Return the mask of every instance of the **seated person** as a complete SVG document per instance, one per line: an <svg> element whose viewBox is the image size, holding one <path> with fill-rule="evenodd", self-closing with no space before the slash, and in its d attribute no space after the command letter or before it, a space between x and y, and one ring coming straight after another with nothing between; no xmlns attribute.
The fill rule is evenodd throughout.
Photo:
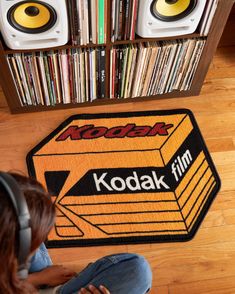
<svg viewBox="0 0 235 294"><path fill-rule="evenodd" d="M91 293L95 294L99 293L104 294L145 294L151 289L152 275L150 267L144 257L135 254L123 253L104 257L90 264L78 274L60 265L52 265L48 252L43 242L46 238L54 223L55 215L55 206L51 201L49 195L40 183L33 179L14 173L0 173L0 259L2 264L2 268L0 274L0 285L1 293L7 294L46 293L50 294L55 293L64 294L77 293L86 294ZM18 271L18 253L19 249L18 230L18 219L12 202L5 187L2 182L6 176L14 181L22 192L26 200L30 216L31 238L31 244L30 253L28 257L29 265L29 274L27 279L20 278Z"/></svg>

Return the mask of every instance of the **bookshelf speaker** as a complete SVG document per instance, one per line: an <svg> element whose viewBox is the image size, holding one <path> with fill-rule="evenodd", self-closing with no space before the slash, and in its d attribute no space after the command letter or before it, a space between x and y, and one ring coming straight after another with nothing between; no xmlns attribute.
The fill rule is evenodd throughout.
<svg viewBox="0 0 235 294"><path fill-rule="evenodd" d="M68 42L68 18L67 13L66 0L59 0L61 1L54 0L36 1L0 0L0 29L5 42L8 47L12 49L36 49L52 47L63 45Z"/></svg>
<svg viewBox="0 0 235 294"><path fill-rule="evenodd" d="M200 21L206 4L206 0L147 0L139 2L139 7L136 33L142 37L166 37L182 35L194 33Z"/></svg>

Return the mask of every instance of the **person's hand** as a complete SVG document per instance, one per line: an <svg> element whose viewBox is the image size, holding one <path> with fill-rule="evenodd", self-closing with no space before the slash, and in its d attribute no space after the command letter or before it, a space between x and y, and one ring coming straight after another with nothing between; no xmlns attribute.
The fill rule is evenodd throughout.
<svg viewBox="0 0 235 294"><path fill-rule="evenodd" d="M58 285L63 284L70 280L77 273L61 265L53 265L39 272L34 273L29 275L28 281L32 284L37 287L43 285L45 285L53 287Z"/></svg>
<svg viewBox="0 0 235 294"><path fill-rule="evenodd" d="M84 288L80 289L81 290L77 293L80 294L111 294L108 289L107 289L103 286L102 285L98 288L100 289L98 289L92 285L89 285L88 290Z"/></svg>
<svg viewBox="0 0 235 294"><path fill-rule="evenodd" d="M67 268L62 265L55 265L47 268L42 271L41 274L43 274L44 277L43 278L44 284L52 287L55 286L66 283L68 281L77 274L73 271Z"/></svg>

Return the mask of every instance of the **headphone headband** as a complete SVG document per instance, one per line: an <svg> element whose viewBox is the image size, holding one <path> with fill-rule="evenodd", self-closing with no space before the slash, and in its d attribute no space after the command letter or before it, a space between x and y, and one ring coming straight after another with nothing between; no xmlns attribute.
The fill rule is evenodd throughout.
<svg viewBox="0 0 235 294"><path fill-rule="evenodd" d="M18 257L17 255L19 269L18 272L20 279L24 279L27 278L28 272L27 258L28 258L30 252L31 242L31 233L30 220L30 216L26 200L16 180L10 175L4 172L0 172L0 184L6 192L12 203L17 217L19 228L18 236L19 242L19 246Z"/></svg>

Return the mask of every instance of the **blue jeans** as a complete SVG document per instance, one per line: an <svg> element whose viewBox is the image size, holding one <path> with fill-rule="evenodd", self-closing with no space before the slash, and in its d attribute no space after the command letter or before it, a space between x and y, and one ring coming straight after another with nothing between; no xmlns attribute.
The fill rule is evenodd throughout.
<svg viewBox="0 0 235 294"><path fill-rule="evenodd" d="M97 287L103 285L113 294L145 294L150 290L152 281L152 273L149 265L144 257L134 254L125 253L123 254L117 254L104 257L89 265L69 281L60 287L56 292L60 294L77 294L79 289L86 287L91 284ZM31 260L31 266L29 270L30 273L37 271L40 271L52 264L51 260L47 252L47 249L43 243Z"/></svg>

